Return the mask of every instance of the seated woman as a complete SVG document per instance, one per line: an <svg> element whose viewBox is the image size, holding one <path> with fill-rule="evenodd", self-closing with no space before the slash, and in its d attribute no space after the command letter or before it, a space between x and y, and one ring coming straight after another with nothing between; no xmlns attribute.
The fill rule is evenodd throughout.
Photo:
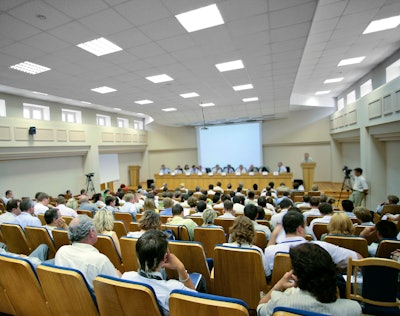
<svg viewBox="0 0 400 316"><path fill-rule="evenodd" d="M223 229L222 226L216 225L214 223L215 218L217 217L217 212L212 209L207 209L203 211L202 215L203 219L203 223L202 227L216 228L220 228Z"/></svg>
<svg viewBox="0 0 400 316"><path fill-rule="evenodd" d="M248 217L244 216L239 216L234 220L234 224L230 229L230 233L229 242L222 244L226 246L245 248L255 249L260 252L264 269L265 274L267 277L268 270L267 263L264 252L257 246L252 244L256 236L253 223Z"/></svg>
<svg viewBox="0 0 400 316"><path fill-rule="evenodd" d="M336 267L329 253L317 244L306 242L290 249L290 257L293 269L285 274L267 294L261 299L257 309L258 316L272 315L275 307L279 306L290 307L323 314L349 316L361 316L361 307L358 302L347 299L343 299L337 298L336 273Z"/></svg>
<svg viewBox="0 0 400 316"><path fill-rule="evenodd" d="M357 218L359 222L358 226L359 225L366 226L374 226L374 224L372 221L372 216L370 210L364 207L358 206L359 207L355 207L353 211L354 214Z"/></svg>
<svg viewBox="0 0 400 316"><path fill-rule="evenodd" d="M153 212L159 213L159 211L156 207L154 199L150 198L146 198L143 205L143 210L144 212L148 210L155 211Z"/></svg>
<svg viewBox="0 0 400 316"><path fill-rule="evenodd" d="M120 255L121 253L119 239L117 235L113 230L114 226L114 217L111 211L106 209L102 209L97 211L93 219L95 227L97 233L111 236L113 240L117 250Z"/></svg>
<svg viewBox="0 0 400 316"><path fill-rule="evenodd" d="M323 239L328 235L341 236L356 237L354 234L354 227L352 222L350 218L343 212L336 212L332 217L328 225L327 226L328 233L321 236L321 240L325 240Z"/></svg>
<svg viewBox="0 0 400 316"><path fill-rule="evenodd" d="M161 227L161 222L160 215L152 210L145 210L142 216L138 222L141 230L133 232L129 232L127 236L130 237L138 238L142 236L145 232L152 229L157 229L158 231Z"/></svg>
<svg viewBox="0 0 400 316"><path fill-rule="evenodd" d="M104 200L103 195L101 193L97 193L93 195L92 199L92 203L94 203L98 208L102 208L106 206L106 205L103 200Z"/></svg>

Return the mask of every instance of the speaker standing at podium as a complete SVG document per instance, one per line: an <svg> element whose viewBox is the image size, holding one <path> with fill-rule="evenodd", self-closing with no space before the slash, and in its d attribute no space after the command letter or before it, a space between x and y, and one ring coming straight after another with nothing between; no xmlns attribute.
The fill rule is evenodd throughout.
<svg viewBox="0 0 400 316"><path fill-rule="evenodd" d="M304 153L304 161L302 162L313 162L313 160L311 156L310 157L309 153Z"/></svg>

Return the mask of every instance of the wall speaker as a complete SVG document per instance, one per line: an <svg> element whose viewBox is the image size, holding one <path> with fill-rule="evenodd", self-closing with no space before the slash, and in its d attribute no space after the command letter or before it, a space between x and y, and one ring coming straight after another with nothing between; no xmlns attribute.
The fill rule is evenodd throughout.
<svg viewBox="0 0 400 316"><path fill-rule="evenodd" d="M29 130L29 135L35 135L36 133L36 127L30 127Z"/></svg>

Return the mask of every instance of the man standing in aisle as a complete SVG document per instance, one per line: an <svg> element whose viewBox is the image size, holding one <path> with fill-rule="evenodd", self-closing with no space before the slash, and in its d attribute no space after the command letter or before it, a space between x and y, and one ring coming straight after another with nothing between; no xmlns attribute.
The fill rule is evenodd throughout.
<svg viewBox="0 0 400 316"><path fill-rule="evenodd" d="M354 181L352 191L353 189L353 191L349 198L354 204L354 207L361 206L361 204L363 200L368 193L368 185L365 178L362 176L363 170L360 168L355 168L354 171Z"/></svg>

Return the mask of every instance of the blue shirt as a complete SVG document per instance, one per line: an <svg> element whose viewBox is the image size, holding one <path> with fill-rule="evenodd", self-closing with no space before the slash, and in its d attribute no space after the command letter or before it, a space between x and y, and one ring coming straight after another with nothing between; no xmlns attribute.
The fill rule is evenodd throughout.
<svg viewBox="0 0 400 316"><path fill-rule="evenodd" d="M12 223L21 225L22 228L25 228L25 226L29 226L42 227L41 221L36 217L33 216L29 213L25 212L21 212L21 214L16 217Z"/></svg>
<svg viewBox="0 0 400 316"><path fill-rule="evenodd" d="M172 217L172 208L167 208L165 209L158 214L163 215L168 215L166 216L171 215Z"/></svg>

